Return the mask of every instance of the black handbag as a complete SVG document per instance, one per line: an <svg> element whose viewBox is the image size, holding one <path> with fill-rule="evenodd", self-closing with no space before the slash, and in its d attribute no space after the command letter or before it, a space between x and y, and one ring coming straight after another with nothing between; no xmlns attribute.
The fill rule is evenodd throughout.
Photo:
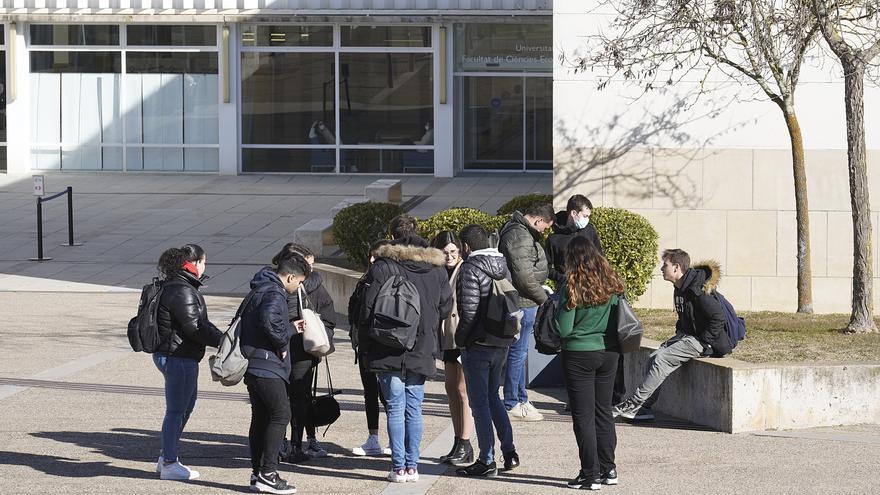
<svg viewBox="0 0 880 495"><path fill-rule="evenodd" d="M304 425L310 427L328 426L334 423L341 415L339 403L334 396L337 392L333 388L328 359L324 357L324 361L326 365L329 390L327 394L321 395L317 394L319 369L316 368L313 381L312 396L306 408Z"/></svg>
<svg viewBox="0 0 880 495"><path fill-rule="evenodd" d="M643 326L637 317L632 307L624 296L620 295L616 306L610 319L609 324L616 324L617 340L620 352L625 353L631 353L639 350L642 337L644 330Z"/></svg>

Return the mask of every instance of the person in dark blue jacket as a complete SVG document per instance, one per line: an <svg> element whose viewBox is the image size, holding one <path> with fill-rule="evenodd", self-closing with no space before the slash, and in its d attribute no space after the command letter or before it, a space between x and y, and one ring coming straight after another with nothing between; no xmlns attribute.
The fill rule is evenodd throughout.
<svg viewBox="0 0 880 495"><path fill-rule="evenodd" d="M278 455L291 414L287 391L291 367L289 351L290 341L294 331L288 318L288 295L296 293L300 285L311 272L308 262L299 254L292 253L278 261L276 268L264 267L252 278L250 299L242 310L240 344L242 352L250 362L244 379L250 399L252 412L249 434L252 467L251 490L279 494L291 494L297 491L277 474Z"/></svg>

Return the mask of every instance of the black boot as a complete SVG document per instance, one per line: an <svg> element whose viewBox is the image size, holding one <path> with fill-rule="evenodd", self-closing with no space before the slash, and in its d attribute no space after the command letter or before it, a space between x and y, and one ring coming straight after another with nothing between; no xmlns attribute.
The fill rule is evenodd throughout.
<svg viewBox="0 0 880 495"><path fill-rule="evenodd" d="M460 440L457 450L445 460L446 463L454 465L467 464L471 464L474 460L474 452L470 440Z"/></svg>
<svg viewBox="0 0 880 495"><path fill-rule="evenodd" d="M457 437L455 437L453 445L449 453L440 457L440 461L442 462L446 462L448 458L450 458L458 449L461 439Z"/></svg>

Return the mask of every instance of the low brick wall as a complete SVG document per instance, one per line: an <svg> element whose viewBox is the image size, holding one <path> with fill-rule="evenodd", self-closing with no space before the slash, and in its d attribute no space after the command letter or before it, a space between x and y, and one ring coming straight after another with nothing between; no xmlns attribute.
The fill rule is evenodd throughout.
<svg viewBox="0 0 880 495"><path fill-rule="evenodd" d="M659 400L655 406L658 411L724 432L734 433L772 429L791 429L869 423L880 425L880 364L852 364L838 363L816 364L751 364L731 358L700 358L684 365L665 381ZM346 314L348 301L362 273L325 264L315 264L339 314ZM648 357L661 343L644 338L640 352L626 355L626 388L631 392L643 378Z"/></svg>

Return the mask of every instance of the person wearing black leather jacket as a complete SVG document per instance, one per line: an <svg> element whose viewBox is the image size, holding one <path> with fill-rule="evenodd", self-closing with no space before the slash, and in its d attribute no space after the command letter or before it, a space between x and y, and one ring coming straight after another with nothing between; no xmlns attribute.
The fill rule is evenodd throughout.
<svg viewBox="0 0 880 495"><path fill-rule="evenodd" d="M199 478L199 473L180 463L178 459L179 438L194 408L197 396L198 365L205 353L205 346L218 347L223 334L209 321L205 302L198 290L202 284L206 260L206 253L199 245L189 244L181 248L170 248L161 255L157 268L163 276L162 291L157 311L157 323L161 344L153 355L154 363L163 375L165 380L166 411L162 426L162 450L157 467L161 479L183 480Z"/></svg>

